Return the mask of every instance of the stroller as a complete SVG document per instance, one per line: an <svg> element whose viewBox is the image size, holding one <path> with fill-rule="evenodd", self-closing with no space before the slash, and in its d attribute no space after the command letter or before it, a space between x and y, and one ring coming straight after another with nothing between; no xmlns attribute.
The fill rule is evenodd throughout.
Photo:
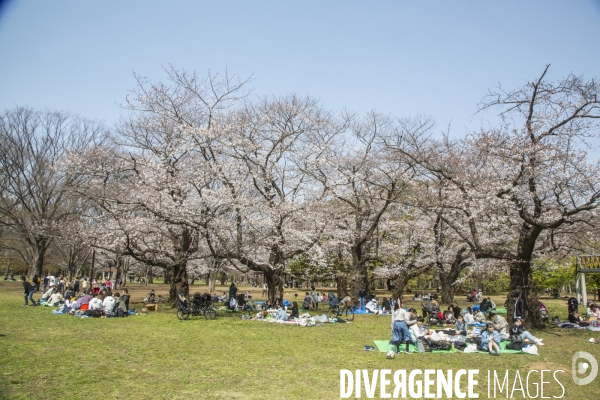
<svg viewBox="0 0 600 400"><path fill-rule="evenodd" d="M568 311L571 312L578 312L578 309L579 303L577 299L573 297L572 297L568 299Z"/></svg>
<svg viewBox="0 0 600 400"><path fill-rule="evenodd" d="M548 321L550 318L547 308L542 302L539 302L539 309L541 317L544 322Z"/></svg>
<svg viewBox="0 0 600 400"><path fill-rule="evenodd" d="M440 311L440 307L431 302L429 302L422 306L422 310L424 319L427 324L439 325L443 325L444 321L439 317L438 312Z"/></svg>
<svg viewBox="0 0 600 400"><path fill-rule="evenodd" d="M336 308L339 302L337 297L332 293L334 292L329 292L328 295L329 308L332 309Z"/></svg>

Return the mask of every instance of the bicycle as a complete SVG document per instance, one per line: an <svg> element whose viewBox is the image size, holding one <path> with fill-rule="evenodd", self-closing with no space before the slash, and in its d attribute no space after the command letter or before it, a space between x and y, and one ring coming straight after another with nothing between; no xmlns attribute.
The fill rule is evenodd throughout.
<svg viewBox="0 0 600 400"><path fill-rule="evenodd" d="M191 316L204 316L208 320L214 320L216 317L216 312L212 306L212 301L204 299L200 297L194 296L191 302L191 308L188 302L183 296L179 295L178 300L179 306L177 312L177 316L181 321L186 320Z"/></svg>
<svg viewBox="0 0 600 400"><path fill-rule="evenodd" d="M353 321L355 313L354 312L355 308L353 305L343 304L340 308L340 304L337 304L337 305L329 309L329 318L333 318L338 317L345 315L346 316L346 320L351 321Z"/></svg>

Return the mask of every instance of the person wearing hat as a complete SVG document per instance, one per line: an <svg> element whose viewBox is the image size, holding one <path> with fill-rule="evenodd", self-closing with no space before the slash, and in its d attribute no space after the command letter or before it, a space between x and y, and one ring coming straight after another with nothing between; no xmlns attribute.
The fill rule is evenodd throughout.
<svg viewBox="0 0 600 400"><path fill-rule="evenodd" d="M535 337L524 328L522 318L516 318L514 322L510 328L510 333L511 341L523 341L526 339L538 345L543 346L542 340Z"/></svg>

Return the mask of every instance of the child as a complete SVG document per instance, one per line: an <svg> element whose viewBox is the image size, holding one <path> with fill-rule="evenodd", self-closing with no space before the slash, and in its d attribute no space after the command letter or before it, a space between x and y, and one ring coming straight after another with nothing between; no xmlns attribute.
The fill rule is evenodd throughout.
<svg viewBox="0 0 600 400"><path fill-rule="evenodd" d="M413 324L409 329L413 343L417 343L417 340L422 337L425 333L425 329L423 328L424 318L420 316L416 318L416 324Z"/></svg>
<svg viewBox="0 0 600 400"><path fill-rule="evenodd" d="M406 342L405 354L412 354L409 348L409 345L412 341L408 326L414 325L417 321L411 320L411 316L413 316L414 309L409 309L408 312L400 307L400 301L398 301L395 306L394 311L392 314L392 343L396 345L396 352L400 354L400 345L402 342Z"/></svg>
<svg viewBox="0 0 600 400"><path fill-rule="evenodd" d="M489 351L490 355L495 356L500 356L500 348L499 343L500 345L501 339L499 333L495 331L492 323L488 322L486 325L486 331L482 332L481 339L481 347L484 349Z"/></svg>

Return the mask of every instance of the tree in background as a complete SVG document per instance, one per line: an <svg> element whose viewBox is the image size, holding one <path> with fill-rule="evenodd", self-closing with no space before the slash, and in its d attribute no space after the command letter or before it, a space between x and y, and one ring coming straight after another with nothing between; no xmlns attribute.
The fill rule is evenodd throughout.
<svg viewBox="0 0 600 400"><path fill-rule="evenodd" d="M30 277L36 275L41 276L46 254L56 235L57 226L77 211L65 206L66 195L82 181L79 173L60 167L67 155L84 151L100 142L104 139L105 131L102 125L64 112L36 111L28 108L18 107L0 114L0 199L0 222L5 232L5 239L1 242L3 247L9 249L19 255L29 268Z"/></svg>

